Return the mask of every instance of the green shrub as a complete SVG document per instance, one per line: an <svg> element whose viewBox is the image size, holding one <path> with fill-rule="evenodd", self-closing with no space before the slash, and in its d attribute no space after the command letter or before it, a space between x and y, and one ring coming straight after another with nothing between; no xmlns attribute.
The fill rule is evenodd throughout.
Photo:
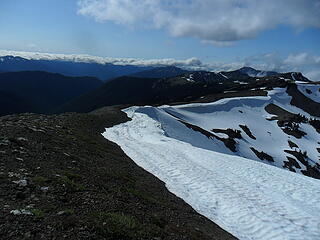
<svg viewBox="0 0 320 240"><path fill-rule="evenodd" d="M80 191L84 191L86 187L81 184L77 183L73 180L72 181L69 177L65 176L61 176L60 178L60 182L66 186L67 190L74 192Z"/></svg>
<svg viewBox="0 0 320 240"><path fill-rule="evenodd" d="M40 219L44 217L44 212L42 210L38 209L31 209L32 214L37 218Z"/></svg>
<svg viewBox="0 0 320 240"><path fill-rule="evenodd" d="M93 221L94 227L100 234L106 237L113 239L131 239L135 237L136 231L139 226L139 222L133 217L122 213L114 213L99 212L91 214L91 217Z"/></svg>

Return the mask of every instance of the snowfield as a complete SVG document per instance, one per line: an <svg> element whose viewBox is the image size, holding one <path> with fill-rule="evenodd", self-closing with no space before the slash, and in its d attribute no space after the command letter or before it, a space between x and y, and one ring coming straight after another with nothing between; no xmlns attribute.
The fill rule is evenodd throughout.
<svg viewBox="0 0 320 240"><path fill-rule="evenodd" d="M298 86L298 90L306 96L316 102L320 103L320 85L308 84L301 84Z"/></svg>
<svg viewBox="0 0 320 240"><path fill-rule="evenodd" d="M309 118L314 117L300 109L294 106L290 105L291 98L282 87L269 92L267 97L260 96L225 99L212 103L200 104L196 103L171 107L172 106L163 106L159 108L152 108L148 110L148 106L135 111L144 113L161 123L162 127L167 135L173 138L187 142L194 146L223 153L230 154L261 161L250 148L253 147L257 150L266 152L273 157L273 162L263 161L266 163L282 168L287 160L287 156L294 157L283 150L292 150L289 146L288 141L294 142L300 151L307 151L309 164L313 166L320 161L319 153L316 149L320 147L318 143L320 138L319 134L312 126L302 123L299 129L306 133L306 137L298 138L285 134L277 124L277 121L268 121L273 116L265 111L265 106L272 103L292 113L299 113ZM176 119L179 119L191 124L198 126L209 132L213 129L225 129L229 128L241 130L240 125L246 125L250 130L256 139L250 138L247 134L242 131L242 139L236 139L237 145L236 153L229 149L220 141L216 139L211 139L200 133L188 128ZM298 167L293 167L298 174L307 167L300 162L297 162ZM222 133L216 133L220 137L228 137Z"/></svg>
<svg viewBox="0 0 320 240"><path fill-rule="evenodd" d="M320 239L320 181L309 177L282 169L284 154L283 149L288 149L288 135L283 134L276 122L265 120L272 116L263 109L268 103L275 103L285 109L295 112L300 112L307 116L308 114L289 104L291 98L281 89L275 89L266 97L253 97L224 99L213 103L155 107L132 107L123 111L133 120L107 129L102 136L120 145L124 152L140 166L165 182L168 189L191 205L194 209L240 239ZM237 152L232 152L219 140L210 138L186 126L183 122L193 124L207 131L214 128L239 128L239 124L246 124L250 129L256 140L242 133L243 139L237 140ZM300 139L290 136L291 140L298 144L300 148L306 149L310 158L318 159L318 155L313 148L320 136L313 132L312 126L303 123L301 127L308 135ZM274 154L275 162L265 164L249 149L251 145ZM214 133L220 137L226 137L225 133Z"/></svg>

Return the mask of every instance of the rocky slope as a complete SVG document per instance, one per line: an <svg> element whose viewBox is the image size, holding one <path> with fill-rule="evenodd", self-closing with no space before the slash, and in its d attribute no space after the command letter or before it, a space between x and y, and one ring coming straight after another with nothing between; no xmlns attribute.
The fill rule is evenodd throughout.
<svg viewBox="0 0 320 240"><path fill-rule="evenodd" d="M168 191L162 182L133 163L117 145L106 140L101 134L105 128L128 120L125 114L120 112L118 108L105 108L90 114L69 114L46 116L48 115L25 114L0 117L0 239L160 239L235 239L229 234L210 221L196 213L191 207Z"/></svg>

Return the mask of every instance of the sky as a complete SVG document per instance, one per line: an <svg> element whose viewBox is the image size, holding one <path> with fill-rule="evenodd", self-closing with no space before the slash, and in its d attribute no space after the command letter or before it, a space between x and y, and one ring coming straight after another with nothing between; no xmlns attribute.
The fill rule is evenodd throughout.
<svg viewBox="0 0 320 240"><path fill-rule="evenodd" d="M201 67L210 70L226 70L246 65L266 70L289 71L301 71L313 80L320 80L320 0L0 0L0 49L5 51L47 53L97 56L108 59L122 59L130 58L131 62L155 63L159 61L164 64L167 60L171 64L178 62L182 66L184 62L187 67Z"/></svg>

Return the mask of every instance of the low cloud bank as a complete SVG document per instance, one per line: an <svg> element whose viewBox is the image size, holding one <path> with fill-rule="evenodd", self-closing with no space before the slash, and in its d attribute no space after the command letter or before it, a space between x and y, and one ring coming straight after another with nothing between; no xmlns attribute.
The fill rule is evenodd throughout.
<svg viewBox="0 0 320 240"><path fill-rule="evenodd" d="M320 56L313 55L308 53L291 54L284 58L274 53L263 54L249 57L239 61L229 62L212 62L204 63L199 59L194 57L183 60L179 60L170 58L166 59L147 59L125 58L108 58L88 55L66 54L58 54L34 52L26 52L14 51L0 50L0 56L16 56L31 60L49 60L68 61L92 63L122 65L149 66L157 67L166 66L175 66L187 69L194 70L221 71L228 71L238 69L245 66L249 66L258 69L272 71L285 72L294 71L301 72L311 80L314 81L320 81Z"/></svg>

